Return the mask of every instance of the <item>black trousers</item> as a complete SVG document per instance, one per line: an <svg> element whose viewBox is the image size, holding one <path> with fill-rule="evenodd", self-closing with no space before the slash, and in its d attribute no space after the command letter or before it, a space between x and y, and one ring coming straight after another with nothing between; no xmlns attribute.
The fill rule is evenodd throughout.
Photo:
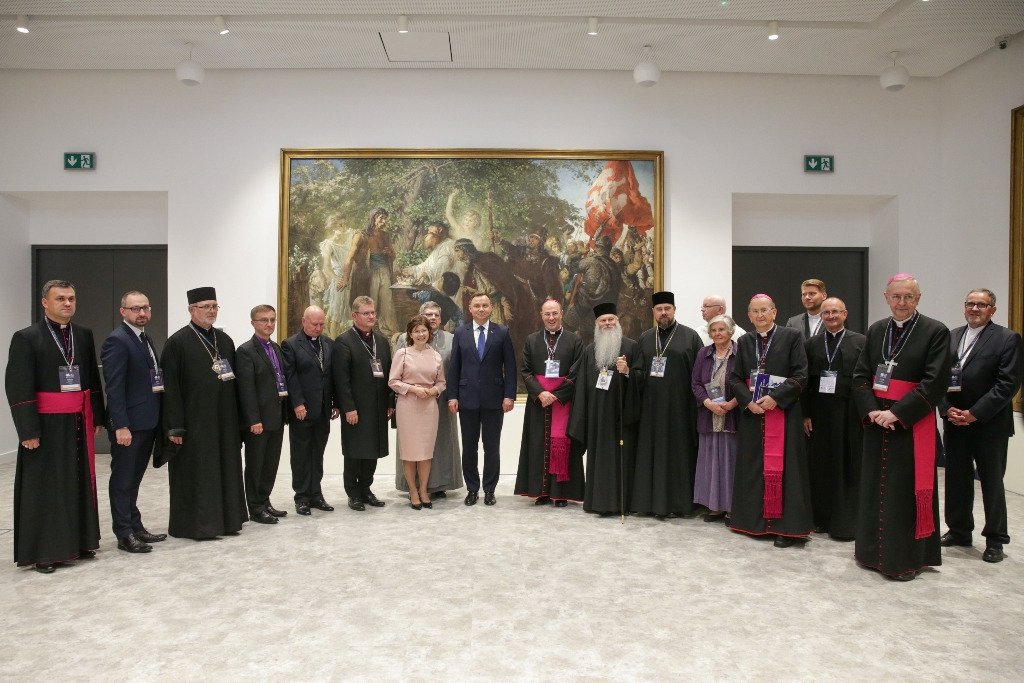
<svg viewBox="0 0 1024 683"><path fill-rule="evenodd" d="M988 547L997 547L1009 542L1006 501L1003 480L1007 461L1008 437L988 437L972 434L969 428L952 426L947 423L944 430L944 443L946 454L945 483L945 520L950 532L962 541L970 540L975 526L973 513L974 503L974 468L976 464L981 485L985 515L985 525L982 532Z"/></svg>
<svg viewBox="0 0 1024 683"><path fill-rule="evenodd" d="M330 412L321 414L318 419L294 420L289 424L290 458L295 503L306 503L323 498L321 487L323 476L323 458L330 431Z"/></svg>
<svg viewBox="0 0 1024 683"><path fill-rule="evenodd" d="M130 446L121 446L116 443L116 439L111 439L111 473L109 483L109 498L111 507L113 532L117 538L124 538L143 529L140 512L137 507L138 492L150 459L157 430L132 430L132 441Z"/></svg>
<svg viewBox="0 0 1024 683"><path fill-rule="evenodd" d="M500 467L500 439L504 413L500 408L496 409L459 410L459 418L463 450L463 472L468 491L475 492L482 488L478 466L478 447L482 432L484 451L483 488L485 493L493 493L498 482Z"/></svg>
<svg viewBox="0 0 1024 683"><path fill-rule="evenodd" d="M370 488L372 484L378 460L374 458L359 458L345 457L343 475L344 486L348 497L361 499L371 492Z"/></svg>
<svg viewBox="0 0 1024 683"><path fill-rule="evenodd" d="M243 436L245 447L245 459L244 482L248 509L251 516L265 511L270 502L269 498L275 484L283 441L283 428L275 430L265 430L258 435L246 430Z"/></svg>

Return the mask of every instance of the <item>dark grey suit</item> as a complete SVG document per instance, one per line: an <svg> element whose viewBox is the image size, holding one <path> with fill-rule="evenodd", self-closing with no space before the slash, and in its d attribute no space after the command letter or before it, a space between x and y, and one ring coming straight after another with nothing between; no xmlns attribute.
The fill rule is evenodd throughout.
<svg viewBox="0 0 1024 683"><path fill-rule="evenodd" d="M790 318L784 327L796 329L801 333L802 340L806 342L812 336L819 336L825 332L825 326L823 321L819 321L817 328L813 331L813 335L810 326L809 317L806 311Z"/></svg>
<svg viewBox="0 0 1024 683"><path fill-rule="evenodd" d="M240 407L240 426L245 447L245 470L244 475L247 503L250 515L256 515L265 511L270 502L269 498L276 480L283 441L283 430L287 417L287 401L278 395L277 377L271 360L261 342L255 336L236 349L236 386ZM271 340L272 351L276 356L280 369L284 373L284 359L282 349ZM261 423L264 430L259 434L252 433L250 427Z"/></svg>
<svg viewBox="0 0 1024 683"><path fill-rule="evenodd" d="M322 334L315 343L301 330L282 343L290 408L294 417L294 407L304 405L307 412L303 420L289 419L290 456L295 504L322 500L323 456L329 436L332 409L336 407L331 361L334 341Z"/></svg>

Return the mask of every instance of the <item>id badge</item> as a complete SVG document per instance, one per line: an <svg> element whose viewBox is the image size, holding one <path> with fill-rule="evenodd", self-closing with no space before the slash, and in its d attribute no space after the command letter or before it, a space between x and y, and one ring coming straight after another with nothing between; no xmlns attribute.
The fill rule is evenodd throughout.
<svg viewBox="0 0 1024 683"><path fill-rule="evenodd" d="M823 370L821 374L819 385L819 393L826 394L835 394L836 390L838 371Z"/></svg>
<svg viewBox="0 0 1024 683"><path fill-rule="evenodd" d="M607 370L601 370L597 379L596 388L604 390L610 390L610 387L612 376L611 372Z"/></svg>
<svg viewBox="0 0 1024 683"><path fill-rule="evenodd" d="M233 380L235 376L229 362L225 359L219 359L215 364L215 368L218 373L218 379L225 381Z"/></svg>
<svg viewBox="0 0 1024 683"><path fill-rule="evenodd" d="M373 377L378 378L384 378L381 361L377 359L373 359L371 362L371 368Z"/></svg>
<svg viewBox="0 0 1024 683"><path fill-rule="evenodd" d="M282 378L277 381L278 397L284 397L288 396L288 392L286 382Z"/></svg>
<svg viewBox="0 0 1024 683"><path fill-rule="evenodd" d="M651 367L650 376L653 377L664 378L665 370L667 363L667 358L663 357L660 358L654 357L651 362Z"/></svg>
<svg viewBox="0 0 1024 683"><path fill-rule="evenodd" d="M716 384L708 383L704 385L708 398L713 402L725 402L724 391L724 387Z"/></svg>
<svg viewBox="0 0 1024 683"><path fill-rule="evenodd" d="M949 392L958 392L962 391L962 368L959 366L954 366L951 371L950 385L947 390Z"/></svg>
<svg viewBox="0 0 1024 683"><path fill-rule="evenodd" d="M545 378L560 378L560 360L547 360L545 366Z"/></svg>
<svg viewBox="0 0 1024 683"><path fill-rule="evenodd" d="M61 392L76 392L81 391L80 371L79 366L74 365L70 366L59 366L59 379Z"/></svg>
<svg viewBox="0 0 1024 683"><path fill-rule="evenodd" d="M877 365L875 378L872 389L884 392L888 390L891 378L891 372L885 363Z"/></svg>
<svg viewBox="0 0 1024 683"><path fill-rule="evenodd" d="M151 380L151 388L153 393L160 393L164 392L164 380L162 368L155 368L150 370Z"/></svg>

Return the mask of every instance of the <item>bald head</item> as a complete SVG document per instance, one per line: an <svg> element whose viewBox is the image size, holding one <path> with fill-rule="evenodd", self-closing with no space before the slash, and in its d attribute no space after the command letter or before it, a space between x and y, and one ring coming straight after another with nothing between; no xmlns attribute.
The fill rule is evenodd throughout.
<svg viewBox="0 0 1024 683"><path fill-rule="evenodd" d="M837 334L844 328L846 319L848 315L845 303L837 297L831 297L823 300L820 313L824 324L829 332L833 334Z"/></svg>
<svg viewBox="0 0 1024 683"><path fill-rule="evenodd" d="M323 310L319 307L314 305L306 308L303 314L301 321L304 333L311 338L318 338L322 333L325 321L325 315Z"/></svg>
<svg viewBox="0 0 1024 683"><path fill-rule="evenodd" d="M724 315L726 312L726 302L724 297L720 295L715 294L705 297L701 309L702 319L706 322L719 315Z"/></svg>

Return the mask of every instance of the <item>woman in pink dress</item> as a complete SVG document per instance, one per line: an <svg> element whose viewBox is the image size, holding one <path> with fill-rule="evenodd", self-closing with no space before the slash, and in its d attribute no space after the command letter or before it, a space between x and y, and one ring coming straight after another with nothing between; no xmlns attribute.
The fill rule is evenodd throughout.
<svg viewBox="0 0 1024 683"><path fill-rule="evenodd" d="M428 319L422 315L416 315L409 320L406 330L407 346L397 350L392 362L388 385L398 394L396 409L399 448L406 480L410 483L410 501L412 509L432 508L427 488L438 423L437 397L445 390L446 385L442 356L429 346L433 341L433 333ZM418 487L412 485L418 479Z"/></svg>

